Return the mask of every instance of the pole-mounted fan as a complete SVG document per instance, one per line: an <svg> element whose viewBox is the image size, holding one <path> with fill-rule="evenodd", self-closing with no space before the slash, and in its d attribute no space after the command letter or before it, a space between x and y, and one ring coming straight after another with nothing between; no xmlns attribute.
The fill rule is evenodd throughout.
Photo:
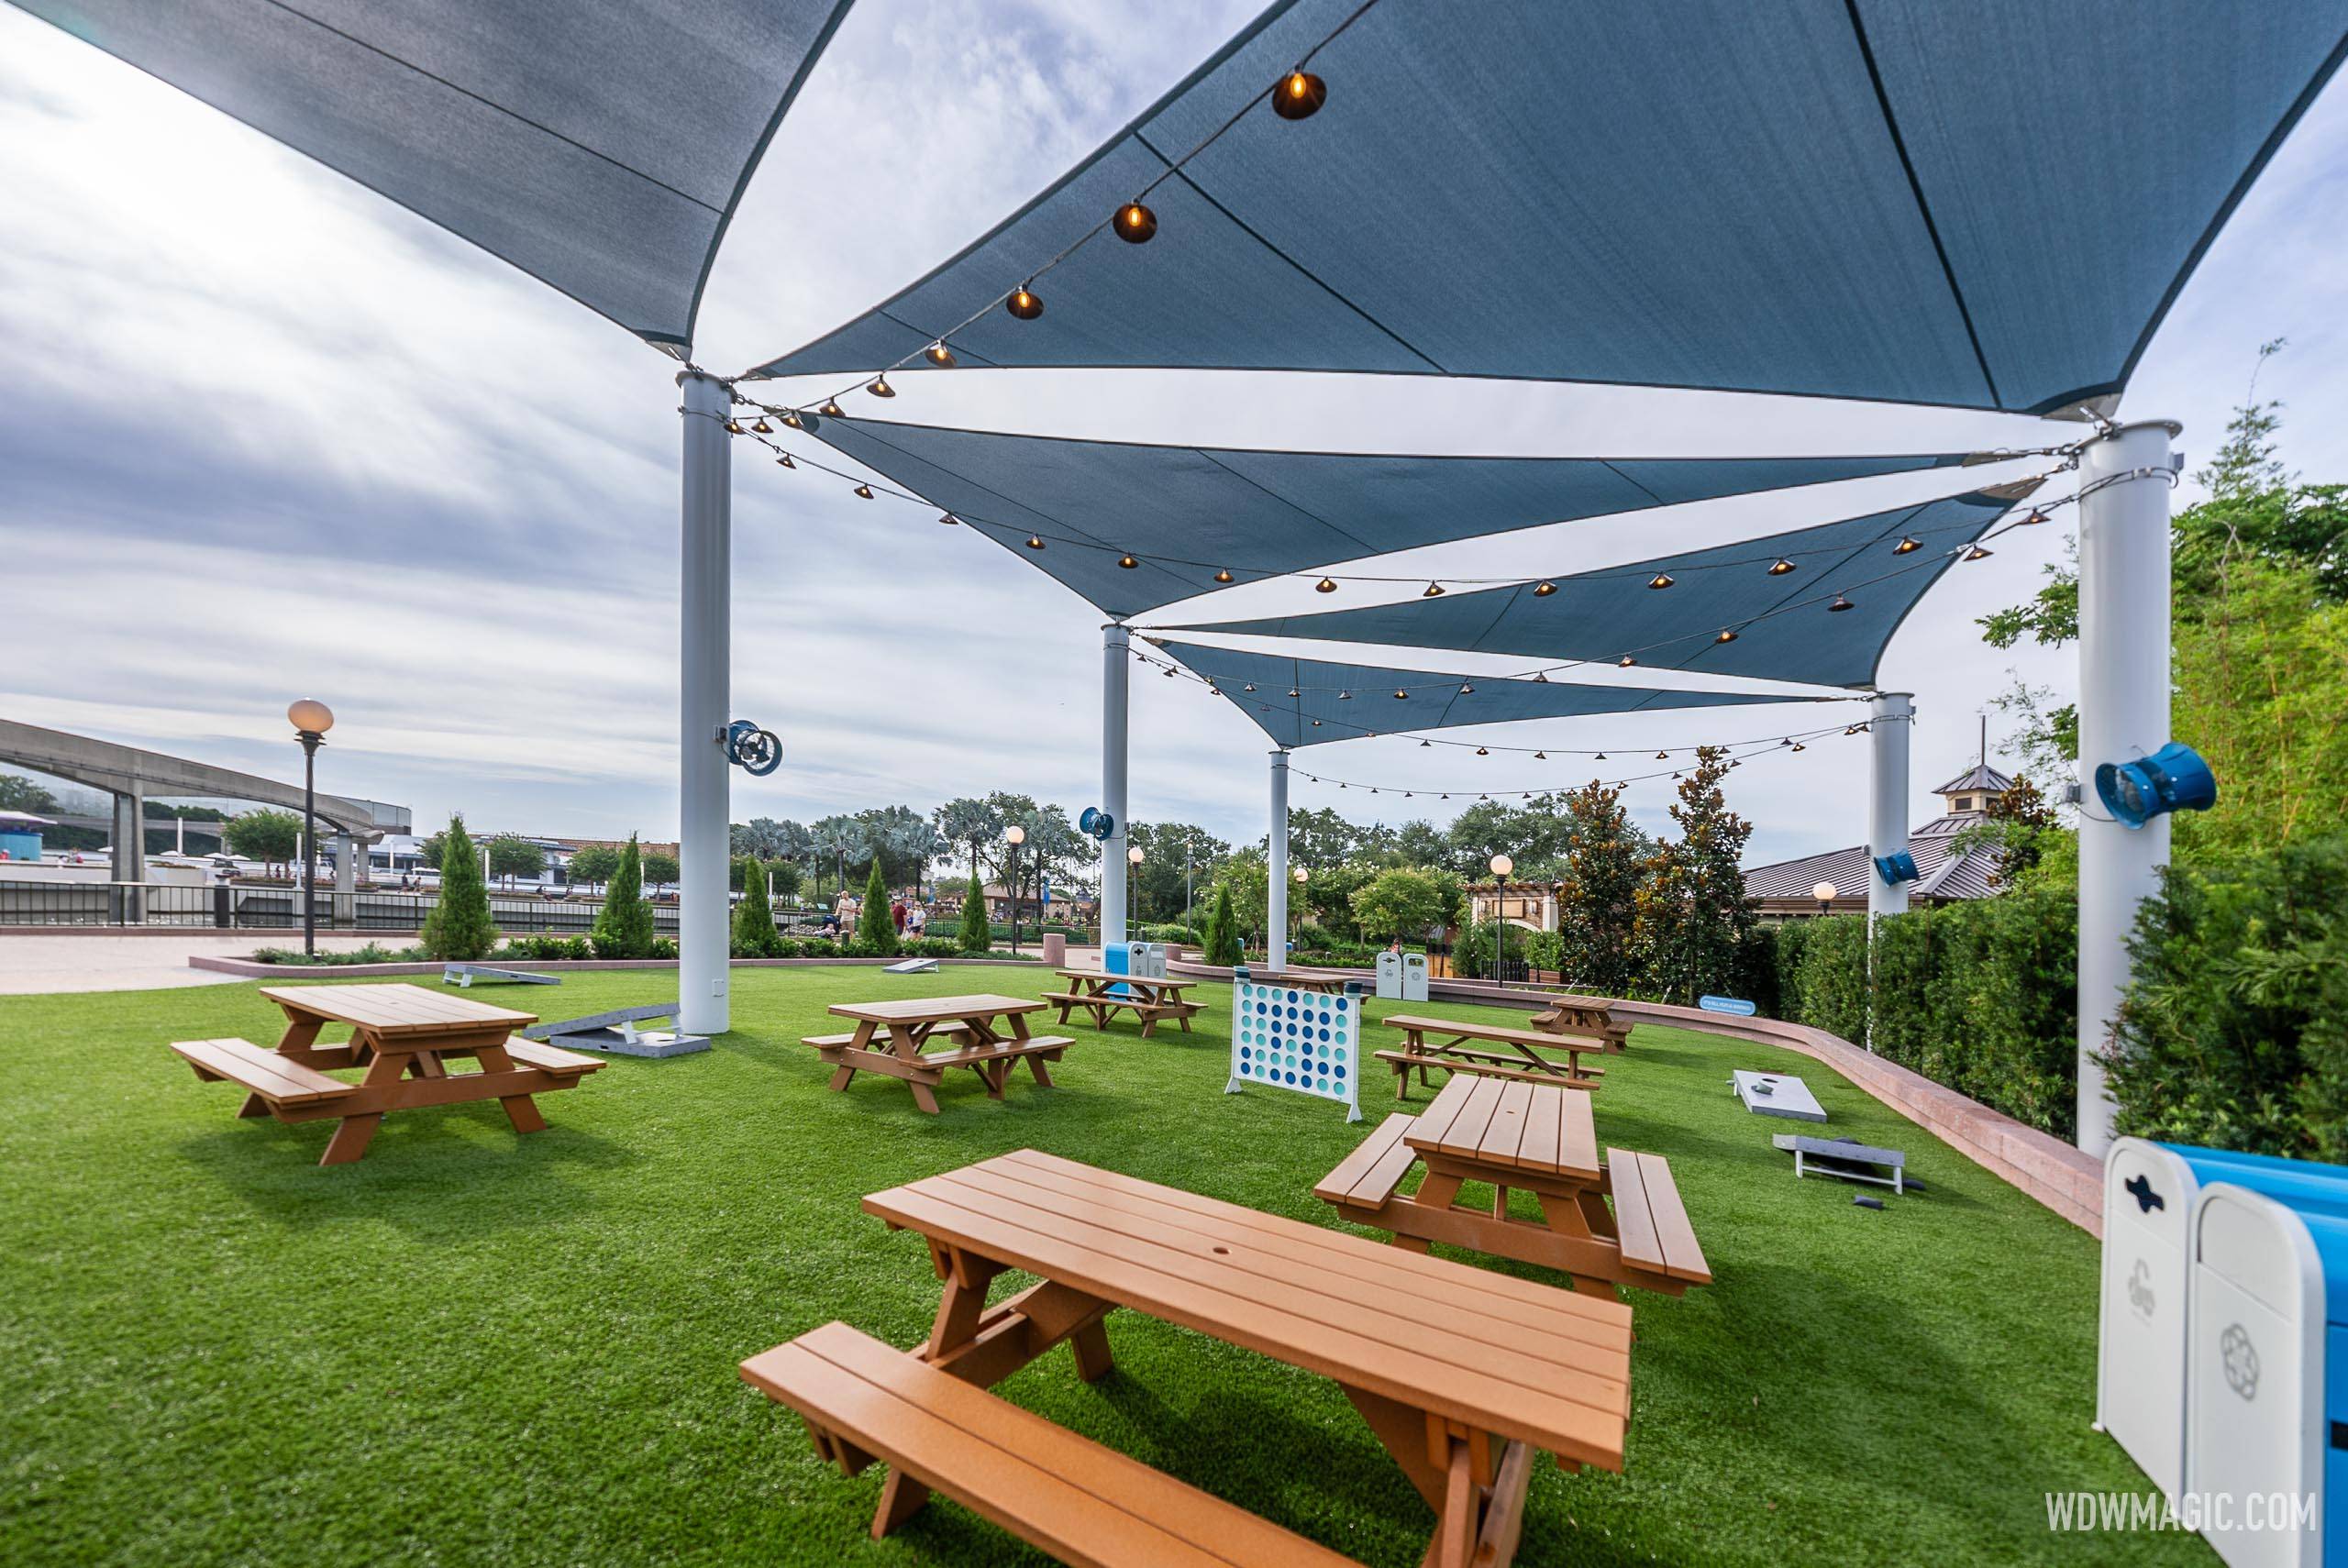
<svg viewBox="0 0 2348 1568"><path fill-rule="evenodd" d="M1115 830L1114 821L1111 814L1095 807L1086 807L1080 815L1079 825L1081 831L1097 841L1104 842L1110 838Z"/></svg>

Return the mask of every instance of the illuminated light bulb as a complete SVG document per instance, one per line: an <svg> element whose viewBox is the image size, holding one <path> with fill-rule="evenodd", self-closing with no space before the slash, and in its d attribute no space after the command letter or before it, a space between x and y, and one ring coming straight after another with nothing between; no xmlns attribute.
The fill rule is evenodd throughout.
<svg viewBox="0 0 2348 1568"><path fill-rule="evenodd" d="M960 520L950 513L942 513L938 520L942 525L958 525Z"/></svg>
<svg viewBox="0 0 2348 1568"><path fill-rule="evenodd" d="M836 418L845 418L844 411L840 408L836 400L827 399L819 408L819 413L826 416Z"/></svg>
<svg viewBox="0 0 2348 1568"><path fill-rule="evenodd" d="M1121 238L1134 244L1146 243L1157 230L1157 221L1153 210L1135 200L1120 208L1115 215L1113 226Z"/></svg>
<svg viewBox="0 0 2348 1568"><path fill-rule="evenodd" d="M1443 589L1438 582L1431 581L1423 592L1422 597L1429 599L1443 596L1446 591Z"/></svg>
<svg viewBox="0 0 2348 1568"><path fill-rule="evenodd" d="M1716 636L1715 640L1716 644L1726 644L1737 640L1739 634L1730 629L1722 629Z"/></svg>
<svg viewBox="0 0 2348 1568"><path fill-rule="evenodd" d="M1129 554L1122 556L1116 563L1121 569L1131 569L1137 568L1138 560Z"/></svg>
<svg viewBox="0 0 2348 1568"><path fill-rule="evenodd" d="M947 345L941 340L932 344L924 350L925 357L937 368L954 368L958 362L957 358Z"/></svg>
<svg viewBox="0 0 2348 1568"><path fill-rule="evenodd" d="M1668 751L1659 750L1656 757L1656 760L1667 760L1668 756Z"/></svg>
<svg viewBox="0 0 2348 1568"><path fill-rule="evenodd" d="M1667 589L1674 585L1676 580L1667 573L1659 572L1649 580L1647 587L1651 590L1660 590Z"/></svg>
<svg viewBox="0 0 2348 1568"><path fill-rule="evenodd" d="M1921 541L1911 536L1903 536L1894 547L1892 552L1896 555L1905 555L1912 552L1921 547Z"/></svg>
<svg viewBox="0 0 2348 1568"><path fill-rule="evenodd" d="M1312 727L1322 727L1324 722L1316 718L1312 721Z"/></svg>
<svg viewBox="0 0 2348 1568"><path fill-rule="evenodd" d="M1324 577L1315 586L1315 591L1323 593L1332 593L1335 591L1337 585L1331 578Z"/></svg>
<svg viewBox="0 0 2348 1568"><path fill-rule="evenodd" d="M1287 694L1291 699L1295 699L1301 696L1299 689L1291 688Z"/></svg>
<svg viewBox="0 0 2348 1568"><path fill-rule="evenodd" d="M729 418L724 422L724 429L730 435L739 435L744 434L744 427L736 420Z"/></svg>
<svg viewBox="0 0 2348 1568"><path fill-rule="evenodd" d="M1276 116L1293 122L1308 118L1322 107L1326 98L1325 82L1316 74L1298 69L1288 74L1273 90L1272 104Z"/></svg>
<svg viewBox="0 0 2348 1568"><path fill-rule="evenodd" d="M895 394L894 389L889 386L884 374L876 377L868 386L866 390L873 395L881 398L892 398Z"/></svg>
<svg viewBox="0 0 2348 1568"><path fill-rule="evenodd" d="M1618 668L1633 668L1637 662L1634 656L1626 654L1621 657L1618 662Z"/></svg>
<svg viewBox="0 0 2348 1568"><path fill-rule="evenodd" d="M1407 700L1407 690L1398 688L1393 694L1395 699L1399 701Z"/></svg>
<svg viewBox="0 0 2348 1568"><path fill-rule="evenodd" d="M1829 613L1840 613L1855 608L1854 603L1839 592L1833 602L1827 606Z"/></svg>
<svg viewBox="0 0 2348 1568"><path fill-rule="evenodd" d="M1024 285L1011 293L1005 302L1005 309L1015 318L1024 321L1036 319L1044 313L1041 299Z"/></svg>
<svg viewBox="0 0 2348 1568"><path fill-rule="evenodd" d="M1045 543L1039 536L1031 535L1025 543L1027 548L1040 551L1046 547Z"/></svg>
<svg viewBox="0 0 2348 1568"><path fill-rule="evenodd" d="M2043 525L2049 520L2046 513L2042 509L2033 507L2018 525Z"/></svg>
<svg viewBox="0 0 2348 1568"><path fill-rule="evenodd" d="M860 499L869 501L874 499L874 492L868 485L858 484L855 489L854 493Z"/></svg>
<svg viewBox="0 0 2348 1568"><path fill-rule="evenodd" d="M790 410L785 412L782 417L786 425L795 430L804 429L804 425L798 410Z"/></svg>
<svg viewBox="0 0 2348 1568"><path fill-rule="evenodd" d="M777 456L777 465L788 469L795 469L796 465L792 458L788 453Z"/></svg>
<svg viewBox="0 0 2348 1568"><path fill-rule="evenodd" d="M1806 745L1801 743L1795 743L1791 748L1793 752L1800 752L1806 750Z"/></svg>
<svg viewBox="0 0 2348 1568"><path fill-rule="evenodd" d="M1490 755L1488 748L1480 745L1477 749L1476 755L1481 756Z"/></svg>
<svg viewBox="0 0 2348 1568"><path fill-rule="evenodd" d="M1781 557L1767 569L1767 574L1773 576L1784 575L1796 570L1795 564Z"/></svg>
<svg viewBox="0 0 2348 1568"><path fill-rule="evenodd" d="M1221 584L1228 584L1235 580L1233 574L1226 569L1216 571L1213 580Z"/></svg>
<svg viewBox="0 0 2348 1568"><path fill-rule="evenodd" d="M1977 544L1970 548L1963 559L1967 562L1987 558L1995 553Z"/></svg>
<svg viewBox="0 0 2348 1568"><path fill-rule="evenodd" d="M1543 580L1535 585L1533 591L1535 597L1545 597L1553 595L1556 591L1555 583L1547 580Z"/></svg>
<svg viewBox="0 0 2348 1568"><path fill-rule="evenodd" d="M773 434L773 428L762 415L755 422L751 427L752 432L761 436Z"/></svg>

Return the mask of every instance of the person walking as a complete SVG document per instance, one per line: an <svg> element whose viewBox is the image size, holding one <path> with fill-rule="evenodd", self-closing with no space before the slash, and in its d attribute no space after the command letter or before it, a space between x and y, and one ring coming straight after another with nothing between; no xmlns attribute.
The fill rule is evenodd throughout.
<svg viewBox="0 0 2348 1568"><path fill-rule="evenodd" d="M907 908L905 902L901 897L892 901L891 908L892 917L895 932L901 937L904 934L907 922Z"/></svg>

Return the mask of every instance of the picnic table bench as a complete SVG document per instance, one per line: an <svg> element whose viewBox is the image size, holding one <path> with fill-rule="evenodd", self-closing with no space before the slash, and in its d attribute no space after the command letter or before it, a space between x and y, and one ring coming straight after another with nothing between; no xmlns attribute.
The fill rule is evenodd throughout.
<svg viewBox="0 0 2348 1568"><path fill-rule="evenodd" d="M1411 1072L1416 1067L1423 1084L1429 1083L1428 1069L1439 1067L1453 1073L1569 1085L1592 1091L1600 1086L1603 1069L1582 1065L1580 1056L1607 1050L1603 1037L1564 1032L1560 1031L1397 1013L1383 1020L1384 1025L1402 1031L1405 1041L1400 1049L1379 1050L1375 1056L1394 1067L1398 1099L1406 1099ZM1562 1064L1543 1054L1544 1049L1563 1050L1568 1059ZM1506 1046L1506 1052L1488 1050L1471 1042Z"/></svg>
<svg viewBox="0 0 2348 1568"><path fill-rule="evenodd" d="M1609 1147L1601 1165L1589 1093L1557 1085L1454 1076L1422 1115L1392 1114L1314 1188L1348 1219L1392 1231L1397 1245L1422 1252L1438 1241L1571 1274L1578 1290L1611 1297L1615 1285L1634 1285L1674 1296L1712 1278L1665 1158ZM1467 1181L1489 1182L1496 1192L1488 1212L1461 1207L1454 1200ZM1508 1215L1511 1190L1532 1192L1545 1216L1540 1223ZM1423 1163L1426 1173L1413 1195L1398 1193L1412 1167Z"/></svg>
<svg viewBox="0 0 2348 1568"><path fill-rule="evenodd" d="M1358 984L1363 980L1361 975L1339 971L1290 968L1276 970L1242 966L1248 973L1244 977L1260 984L1310 990L1327 995L1341 995L1349 982Z"/></svg>
<svg viewBox="0 0 2348 1568"><path fill-rule="evenodd" d="M288 1023L274 1049L238 1038L173 1042L172 1049L190 1063L200 1081L232 1081L248 1090L239 1117L271 1115L289 1124L335 1118L339 1123L322 1154L320 1165L348 1164L362 1157L384 1115L393 1110L497 1099L517 1133L542 1131L547 1125L532 1096L567 1088L605 1065L598 1058L511 1036L515 1027L536 1023L536 1017L404 983L261 988L260 994L279 1005ZM349 1024L353 1032L348 1043L319 1045L318 1037L327 1026ZM331 1069L364 1069L356 1084L330 1076ZM449 1063L471 1057L479 1070L451 1073Z"/></svg>
<svg viewBox="0 0 2348 1568"><path fill-rule="evenodd" d="M1631 1026L1615 1019L1608 1006L1600 999L1566 996L1556 999L1550 1007L1532 1016L1529 1026L1547 1032L1589 1036L1600 1038L1608 1054L1618 1054L1625 1048Z"/></svg>
<svg viewBox="0 0 2348 1568"><path fill-rule="evenodd" d="M1092 1016L1096 1028L1106 1029L1111 1015L1119 1009L1130 1010L1140 1022L1140 1034L1148 1038L1160 1020L1173 1018L1186 1033L1191 1030L1190 1021L1203 1005L1184 999L1181 993L1199 982L1186 979L1116 975L1098 970L1059 969L1057 973L1070 983L1068 991L1044 993L1042 1000L1058 1006L1058 1023L1067 1024L1072 1010L1080 1009Z"/></svg>
<svg viewBox="0 0 2348 1568"><path fill-rule="evenodd" d="M1030 1035L1026 1016L1045 1010L1047 1002L988 994L958 997L902 999L877 1002L833 1004L828 1011L857 1021L849 1032L805 1037L802 1041L836 1068L827 1087L845 1091L859 1070L904 1080L918 1109L936 1115L939 1109L934 1092L949 1068L969 1067L978 1074L990 1099L1001 1099L1012 1066L1024 1060L1039 1087L1053 1087L1046 1062L1059 1060L1072 1038ZM932 1042L947 1046L944 1050L925 1051Z"/></svg>
<svg viewBox="0 0 2348 1568"><path fill-rule="evenodd" d="M1620 1469L1629 1410L1630 1314L1626 1308L1215 1200L1026 1149L867 1197L868 1213L924 1236L944 1293L926 1343L905 1353L833 1323L742 1363L742 1376L803 1417L821 1453L851 1474L875 1460L890 1466L871 1529L880 1537L904 1522L936 1489L1072 1564L1334 1568L1348 1559L1003 1402L985 1390L1067 1341L1080 1378L1097 1380L1113 1365L1103 1320L1123 1307L1335 1379L1437 1518L1425 1562L1445 1568L1504 1568L1513 1559L1535 1449L1567 1465ZM990 1284L1013 1269L1037 1283L990 1308Z"/></svg>

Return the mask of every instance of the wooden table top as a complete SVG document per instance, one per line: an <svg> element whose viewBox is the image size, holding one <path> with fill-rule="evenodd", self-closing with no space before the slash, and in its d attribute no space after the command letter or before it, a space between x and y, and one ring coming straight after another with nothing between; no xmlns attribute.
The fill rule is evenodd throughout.
<svg viewBox="0 0 2348 1568"><path fill-rule="evenodd" d="M1567 1087L1455 1073L1403 1138L1412 1148L1476 1164L1519 1168L1595 1185L1601 1176L1589 1093Z"/></svg>
<svg viewBox="0 0 2348 1568"><path fill-rule="evenodd" d="M865 1210L896 1226L1447 1419L1492 1430L1575 1461L1619 1470L1629 1408L1631 1314L1629 1308L1180 1190L1024 1149L866 1198Z"/></svg>
<svg viewBox="0 0 2348 1568"><path fill-rule="evenodd" d="M345 984L292 988L265 986L260 993L290 1011L349 1024L382 1036L516 1029L537 1022L537 1015L501 1008L447 992L409 984Z"/></svg>
<svg viewBox="0 0 2348 1568"><path fill-rule="evenodd" d="M1073 980L1089 980L1139 984L1172 989L1185 988L1201 983L1192 979L1113 974L1103 970L1060 969L1056 973L1062 977Z"/></svg>
<svg viewBox="0 0 2348 1568"><path fill-rule="evenodd" d="M834 1015L881 1022L937 1022L1041 1011L1048 1005L1041 1001L989 994L936 998L910 998L872 1002L832 1004L828 1010Z"/></svg>
<svg viewBox="0 0 2348 1568"><path fill-rule="evenodd" d="M1534 1047L1550 1046L1574 1053L1602 1050L1603 1042L1596 1038L1512 1025L1482 1023L1472 1021L1416 1015L1390 1015L1379 1021L1386 1026L1408 1032L1436 1033Z"/></svg>

